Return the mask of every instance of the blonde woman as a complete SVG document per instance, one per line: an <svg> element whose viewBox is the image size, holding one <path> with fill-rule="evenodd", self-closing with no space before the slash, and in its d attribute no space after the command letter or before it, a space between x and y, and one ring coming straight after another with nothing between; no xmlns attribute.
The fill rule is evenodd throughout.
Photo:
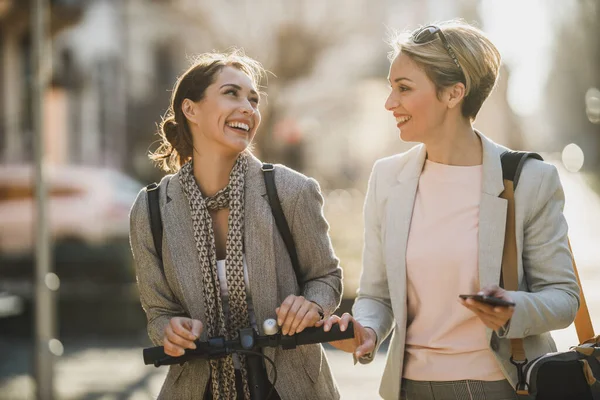
<svg viewBox="0 0 600 400"><path fill-rule="evenodd" d="M297 248L299 271L295 273L284 243L277 230L267 198L261 163L248 149L261 123L259 83L263 70L259 63L237 51L226 53L203 53L178 79L172 94L170 110L161 125L162 145L152 157L170 174L161 180L159 198L164 231L161 258L154 245L149 219L147 191L142 189L132 209L130 235L142 305L147 315L149 336L155 345L164 347L165 353L171 356L182 356L185 349L195 349L194 339L221 336L232 339L240 328L252 327L264 334L262 320L276 318L283 334L290 335L312 326L324 316L329 316L338 306L342 293L341 269L331 246L327 224L322 211L323 200L316 181L280 165L275 166L275 179L282 206ZM158 399L250 399L247 366L244 357L235 355L216 360L198 359L171 366ZM263 352L274 361L278 376L271 399L338 399L339 394L320 345L306 345L293 350L268 349ZM268 363L267 391L271 387L275 372Z"/></svg>
<svg viewBox="0 0 600 400"><path fill-rule="evenodd" d="M507 202L497 196L504 190L500 156L506 149L473 129L473 123L483 103L495 86L501 59L498 50L480 30L461 22L452 21L420 28L407 37L394 39L389 76L391 91L385 106L396 119L402 140L422 143L407 152L379 160L372 169L365 206L365 239L362 276L352 315L334 316L324 322L326 331L335 322L343 329L353 319L356 339L333 343L336 347L352 353L362 363L370 363L382 341L393 331L380 391L383 399L514 399L517 369L510 362L510 338L523 338L528 360L556 349L549 331L566 327L573 321L579 305L578 289L567 242L567 225L563 214L564 196L557 172L553 166L536 160L528 161L522 171L516 196L517 247L519 254L519 291L509 292L499 287ZM514 303L515 307L498 307L472 300L462 301L458 295L478 292Z"/></svg>

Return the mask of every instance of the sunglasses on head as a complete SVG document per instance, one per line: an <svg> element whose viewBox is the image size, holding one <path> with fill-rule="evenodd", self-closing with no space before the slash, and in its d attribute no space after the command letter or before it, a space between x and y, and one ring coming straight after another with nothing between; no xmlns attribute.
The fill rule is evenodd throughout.
<svg viewBox="0 0 600 400"><path fill-rule="evenodd" d="M464 73L456 56L445 36L441 29L439 27L432 25L421 28L416 31L411 35L412 41L416 44L424 44L433 41L436 37L438 34L442 42L448 53L453 60L457 67Z"/></svg>

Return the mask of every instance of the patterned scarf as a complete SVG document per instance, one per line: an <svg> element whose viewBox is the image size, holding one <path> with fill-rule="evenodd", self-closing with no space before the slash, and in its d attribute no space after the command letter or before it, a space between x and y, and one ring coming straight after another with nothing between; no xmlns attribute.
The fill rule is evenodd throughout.
<svg viewBox="0 0 600 400"><path fill-rule="evenodd" d="M189 200L204 289L206 321L202 321L209 337L225 336L228 341L238 336L238 329L250 326L243 268L244 201L244 188L245 176L248 166L247 154L242 153L238 158L231 172L229 184L213 196L207 198L202 195L193 175L193 165L190 161L181 168L179 179L185 194ZM226 249L226 276L229 295L229 318L225 318L217 272L216 251L212 221L208 210L218 210L224 208L230 208ZM236 400L235 372L232 356L210 361L213 400ZM250 400L249 390L245 357L240 355L241 367L245 399Z"/></svg>

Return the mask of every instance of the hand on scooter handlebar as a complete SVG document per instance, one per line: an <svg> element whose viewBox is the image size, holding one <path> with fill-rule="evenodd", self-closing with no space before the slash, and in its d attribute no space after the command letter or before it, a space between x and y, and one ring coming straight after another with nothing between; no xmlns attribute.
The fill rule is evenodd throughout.
<svg viewBox="0 0 600 400"><path fill-rule="evenodd" d="M175 357L184 355L186 349L196 349L195 341L200 337L204 327L200 320L193 319L186 317L174 317L169 320L169 324L165 328L163 339L164 354Z"/></svg>
<svg viewBox="0 0 600 400"><path fill-rule="evenodd" d="M238 338L231 340L227 340L223 337L217 337L211 338L207 341L194 341L196 349L187 349L182 356L172 357L165 354L164 347L160 346L149 348L143 350L145 364L159 366L163 365L180 364L194 358L220 358L235 352L241 353L251 351L266 347L275 347L280 346L284 349L292 349L299 345L322 343L353 338L355 332L350 321L347 328L344 332L339 329L339 325L335 325L327 332L321 327L311 327L293 335L283 335L279 332L268 335L259 335L251 328L241 329ZM266 320L262 327L265 332L275 332L273 326L277 323L273 320Z"/></svg>

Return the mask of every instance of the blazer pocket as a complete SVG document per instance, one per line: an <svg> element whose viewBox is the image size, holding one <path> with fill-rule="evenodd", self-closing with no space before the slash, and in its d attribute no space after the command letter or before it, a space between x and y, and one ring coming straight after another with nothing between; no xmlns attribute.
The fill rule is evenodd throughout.
<svg viewBox="0 0 600 400"><path fill-rule="evenodd" d="M321 346L317 344L309 345L298 346L302 357L302 362L305 370L310 379L314 383L316 383L321 373L323 357L323 351Z"/></svg>

